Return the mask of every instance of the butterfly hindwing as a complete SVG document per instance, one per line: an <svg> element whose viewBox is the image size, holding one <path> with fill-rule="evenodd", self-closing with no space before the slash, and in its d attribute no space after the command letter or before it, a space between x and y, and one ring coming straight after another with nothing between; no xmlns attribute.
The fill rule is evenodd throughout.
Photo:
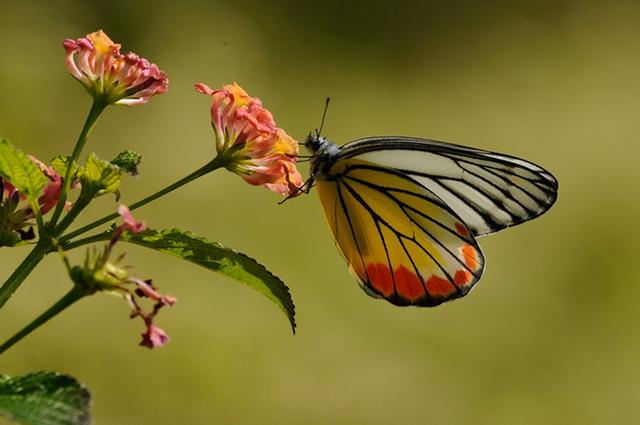
<svg viewBox="0 0 640 425"><path fill-rule="evenodd" d="M331 179L317 180L317 187L331 229L337 245L362 287L371 295L382 297L397 305L412 305L433 306L465 295L479 279L484 268L484 258L470 230L460 217L437 196L412 178L397 171L361 159L342 159L331 168Z"/></svg>
<svg viewBox="0 0 640 425"><path fill-rule="evenodd" d="M339 155L340 161L350 158L368 161L383 167L388 167L413 178L452 208L476 236L492 233L537 217L551 207L556 200L558 185L556 179L544 169L530 162L506 155L425 139L401 137L377 137L357 140L342 147Z"/></svg>

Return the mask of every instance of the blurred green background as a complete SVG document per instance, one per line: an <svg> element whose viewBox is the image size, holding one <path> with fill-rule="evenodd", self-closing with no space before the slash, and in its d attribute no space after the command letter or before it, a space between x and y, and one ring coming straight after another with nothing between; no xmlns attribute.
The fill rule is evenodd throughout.
<svg viewBox="0 0 640 425"><path fill-rule="evenodd" d="M142 324L128 319L128 306L118 298L101 295L80 302L0 358L0 373L17 374L44 369L71 373L93 390L95 424L624 424L640 419L640 340L638 306L640 300L638 166L640 123L640 6L639 2L541 1L510 2L362 1L191 1L17 2L2 0L0 4L0 134L43 160L71 150L91 100L64 69L62 42L102 28L117 42L159 64L172 80L169 93L137 108L113 107L104 115L86 149L108 159L127 147L145 154L141 176L123 184L123 202L130 203L178 179L204 163L214 152L208 112L209 100L192 89L197 81L216 87L235 80L272 110L279 125L300 140L319 124L325 96L333 97L324 132L338 144L367 135L411 135L434 138L521 156L545 166L560 179L560 196L555 208L540 219L481 240L489 265L481 283L469 297L434 309L399 308L367 297L357 286L334 247L315 193L277 206L278 197L225 172L214 173L137 212L152 228L181 227L254 256L290 285L297 308L298 334L294 337L279 310L254 291L188 263L124 244L128 261L140 277L149 277L180 302L158 318L173 342L153 352L137 346ZM53 254L37 269L0 314L0 339L6 339L70 287L62 263ZM27 249L4 249L0 255L1 278L7 277ZM85 222L116 208L112 198L104 197L89 210ZM73 262L82 260L84 252L72 252Z"/></svg>

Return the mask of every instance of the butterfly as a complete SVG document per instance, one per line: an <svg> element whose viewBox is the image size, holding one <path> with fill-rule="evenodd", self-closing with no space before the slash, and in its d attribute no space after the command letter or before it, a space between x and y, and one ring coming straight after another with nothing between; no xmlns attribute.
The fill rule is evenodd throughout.
<svg viewBox="0 0 640 425"><path fill-rule="evenodd" d="M553 175L539 166L520 158L434 140L409 137L368 137L338 146L317 133L307 138L305 145L311 152L311 176L305 185L307 190L316 186L333 237L350 270L366 293L401 306L433 306L465 296L481 278L485 265L485 259L476 238L528 221L544 213L553 205L557 197L558 183Z"/></svg>

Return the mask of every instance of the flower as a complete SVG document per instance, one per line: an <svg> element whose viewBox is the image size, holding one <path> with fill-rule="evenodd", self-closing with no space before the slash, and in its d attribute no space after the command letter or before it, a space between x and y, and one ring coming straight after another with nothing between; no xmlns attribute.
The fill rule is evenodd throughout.
<svg viewBox="0 0 640 425"><path fill-rule="evenodd" d="M146 329L142 334L141 346L153 348L166 344L169 340L168 334L154 324L155 317L163 307L172 306L176 303L176 299L169 295L161 295L150 279L143 280L131 275L128 267L120 265L123 255L111 260L113 248L119 240L124 231L139 233L146 229L144 222L136 220L126 206L120 204L118 211L123 220L122 224L115 229L109 242L101 253L94 251L89 253L82 267L78 266L69 269L70 275L76 286L85 294L92 294L99 291L112 293L122 296L128 303L131 309L130 318L140 317L144 322ZM141 304L141 300L148 300L153 303L151 308L144 308Z"/></svg>
<svg viewBox="0 0 640 425"><path fill-rule="evenodd" d="M146 224L142 221L137 221L133 216L128 208L124 205L120 205L118 208L118 214L122 217L123 221L123 225L121 227L134 233L139 233L143 231L147 228Z"/></svg>
<svg viewBox="0 0 640 425"><path fill-rule="evenodd" d="M82 83L94 99L103 99L108 104L118 104L132 106L147 103L152 96L165 93L168 89L168 80L164 72L155 65L131 52L124 55L120 53L120 45L113 42L103 31L100 30L77 40L67 39L62 43L66 53L65 64L72 76Z"/></svg>
<svg viewBox="0 0 640 425"><path fill-rule="evenodd" d="M141 346L145 346L151 349L161 346L165 345L170 339L168 335L160 328L156 326L150 321L144 320L147 325L147 329L142 335L142 340L140 343Z"/></svg>
<svg viewBox="0 0 640 425"><path fill-rule="evenodd" d="M32 220L35 216L32 207L28 205L18 208L21 201L26 199L8 180L0 178L0 246L13 246L22 241L35 239ZM63 179L55 169L46 165L33 156L28 156L50 181L37 200L40 212L43 215L50 211L57 204L60 197ZM78 187L78 181L72 183L71 188ZM72 203L66 202L64 208L69 208Z"/></svg>
<svg viewBox="0 0 640 425"><path fill-rule="evenodd" d="M136 294L141 297L145 297L150 299L154 301L163 306L172 306L177 301L174 297L167 295L161 295L152 284L151 280L143 281L139 279L132 279L137 285Z"/></svg>
<svg viewBox="0 0 640 425"><path fill-rule="evenodd" d="M111 240L112 245L116 243L119 239L124 231L129 231L133 233L139 233L143 231L147 228L146 224L142 221L137 221L133 216L128 208L124 205L120 205L118 208L118 213L123 220L123 224L115 229L112 235Z"/></svg>
<svg viewBox="0 0 640 425"><path fill-rule="evenodd" d="M52 167L48 166L30 154L29 157L40 169L45 176L49 178L50 182L45 188L42 195L39 197L38 202L40 206L40 210L42 214L46 214L50 210L56 205L59 199L62 187L62 178L58 172ZM79 181L73 181L71 185L71 189L79 187ZM72 204L70 202L66 202L65 207L70 208Z"/></svg>
<svg viewBox="0 0 640 425"><path fill-rule="evenodd" d="M295 165L298 154L298 142L277 126L271 113L263 107L260 100L250 96L235 82L218 90L213 90L202 82L195 85L197 91L213 98L211 109L211 121L214 129L216 148L219 155L227 155L229 159L226 167L252 185L263 185L270 190L287 195L295 195L302 184L302 179Z"/></svg>
<svg viewBox="0 0 640 425"><path fill-rule="evenodd" d="M141 317L147 329L141 334L142 339L139 345L147 347L151 349L161 346L169 342L169 337L165 331L155 325L153 321L155 317L161 309L166 306L171 306L175 304L176 300L173 296L159 294L153 285L151 280L144 281L134 278L128 280L138 286L134 293L140 298L149 298L155 302L151 311L146 311L141 308L139 304L131 293L125 295L132 309L131 318L137 317Z"/></svg>

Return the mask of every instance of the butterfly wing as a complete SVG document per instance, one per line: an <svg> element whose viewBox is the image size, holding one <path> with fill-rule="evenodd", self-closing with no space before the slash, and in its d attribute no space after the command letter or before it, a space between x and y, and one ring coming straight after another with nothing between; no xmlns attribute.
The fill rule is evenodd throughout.
<svg viewBox="0 0 640 425"><path fill-rule="evenodd" d="M484 258L470 230L455 212L436 195L413 179L397 171L358 159L345 159L337 162L331 169L331 179L317 180L317 187L327 219L337 245L363 289L370 295L384 298L396 305L434 306L448 300L464 296L479 279L484 268Z"/></svg>
<svg viewBox="0 0 640 425"><path fill-rule="evenodd" d="M506 155L425 139L401 137L373 137L354 141L341 148L339 157L366 160L384 167L388 167L410 176L436 195L454 210L475 236L487 234L533 219L548 210L556 200L558 184L555 178L544 169L528 161Z"/></svg>

